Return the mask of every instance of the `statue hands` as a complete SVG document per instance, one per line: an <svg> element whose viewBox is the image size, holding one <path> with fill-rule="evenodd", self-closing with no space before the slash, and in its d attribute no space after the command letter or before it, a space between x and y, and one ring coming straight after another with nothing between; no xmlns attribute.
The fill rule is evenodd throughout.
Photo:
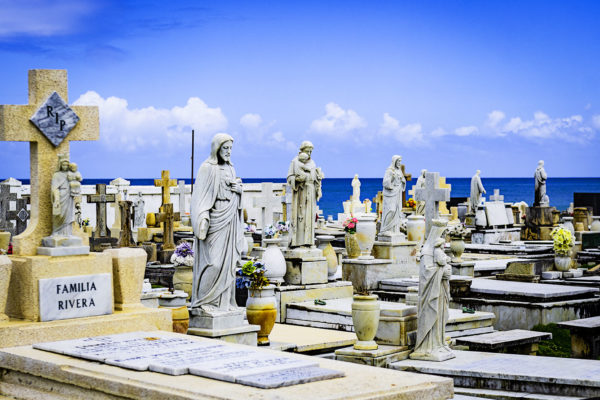
<svg viewBox="0 0 600 400"><path fill-rule="evenodd" d="M205 218L204 217L200 223L199 231L197 235L198 239L201 240L205 240L206 238L209 227L209 223L208 219Z"/></svg>
<svg viewBox="0 0 600 400"><path fill-rule="evenodd" d="M238 177L237 179L233 181L230 183L231 189L234 192L240 194L242 193L242 184L240 179Z"/></svg>

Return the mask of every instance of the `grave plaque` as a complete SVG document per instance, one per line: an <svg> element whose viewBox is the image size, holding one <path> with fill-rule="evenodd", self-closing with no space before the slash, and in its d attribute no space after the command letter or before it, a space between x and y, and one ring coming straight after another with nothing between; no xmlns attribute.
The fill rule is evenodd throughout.
<svg viewBox="0 0 600 400"><path fill-rule="evenodd" d="M111 273L86 275L39 279L40 317L40 321L48 321L112 314L113 310L112 281Z"/></svg>
<svg viewBox="0 0 600 400"><path fill-rule="evenodd" d="M75 113L65 102L55 90L30 119L30 120L44 135L55 147L58 146L79 121L79 117Z"/></svg>
<svg viewBox="0 0 600 400"><path fill-rule="evenodd" d="M487 220L487 226L504 226L509 224L508 218L506 214L505 206L503 202L485 202L485 209Z"/></svg>

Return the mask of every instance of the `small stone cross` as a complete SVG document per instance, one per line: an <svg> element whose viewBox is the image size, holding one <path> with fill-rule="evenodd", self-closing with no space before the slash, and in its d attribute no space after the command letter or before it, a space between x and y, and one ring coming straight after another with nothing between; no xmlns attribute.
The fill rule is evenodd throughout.
<svg viewBox="0 0 600 400"><path fill-rule="evenodd" d="M121 218L121 225L119 241L117 243L117 247L135 247L136 245L133 240L132 229L132 201L119 201L119 205Z"/></svg>
<svg viewBox="0 0 600 400"><path fill-rule="evenodd" d="M185 206L186 202L185 201L186 186L184 180L179 180L178 182L178 186L176 190L177 195L178 193L179 201L179 211L182 215L185 214L186 207Z"/></svg>
<svg viewBox="0 0 600 400"><path fill-rule="evenodd" d="M7 211L7 219L16 221L15 235L19 235L26 229L27 225L27 221L30 217L30 213L27 209L27 198L21 198L16 200L16 211Z"/></svg>
<svg viewBox="0 0 600 400"><path fill-rule="evenodd" d="M281 197L282 215L282 219L284 222L289 220L289 217L291 213L292 195L292 191L290 186L288 185L284 185L283 190Z"/></svg>
<svg viewBox="0 0 600 400"><path fill-rule="evenodd" d="M502 195L500 195L500 190L498 189L494 189L494 194L488 197L490 201L494 201L503 202L504 200L504 196Z"/></svg>
<svg viewBox="0 0 600 400"><path fill-rule="evenodd" d="M427 172L425 178L425 188L417 188L415 191L415 201L425 201L426 236L428 234L432 225L432 220L439 217L438 204L441 201L450 201L450 189L442 189L438 187L439 181L439 172Z"/></svg>
<svg viewBox="0 0 600 400"><path fill-rule="evenodd" d="M157 222L163 223L163 243L162 250L175 250L174 237L174 221L180 221L181 216L179 212L175 213L173 211L173 204L170 203L162 205L160 213L155 213L155 217Z"/></svg>
<svg viewBox="0 0 600 400"><path fill-rule="evenodd" d="M17 200L17 193L11 193L11 188L6 184L0 184L0 230L6 230L14 234L14 228L12 224L9 219L10 202Z"/></svg>
<svg viewBox="0 0 600 400"><path fill-rule="evenodd" d="M274 208L280 205L281 200L280 200L279 196L275 196L273 193L273 186L272 182L262 182L261 185L261 191L262 197L258 197L253 199L253 207L261 207L262 217L262 228L273 224L273 216Z"/></svg>
<svg viewBox="0 0 600 400"><path fill-rule="evenodd" d="M407 182L410 181L412 181L412 174L406 174L405 169L405 165L403 164L401 164L401 170ZM406 203L406 191L405 189L402 193L402 207L404 207Z"/></svg>
<svg viewBox="0 0 600 400"><path fill-rule="evenodd" d="M161 175L161 179L154 179L154 186L161 187L162 198L162 202L161 207L167 204L171 203L170 198L170 187L173 187L177 185L177 181L174 179L170 179L170 172L167 170L162 170Z"/></svg>
<svg viewBox="0 0 600 400"><path fill-rule="evenodd" d="M97 106L68 106L67 70L30 70L28 75L29 85L29 103L25 105L0 105L0 141L24 141L30 143L31 218L28 229L13 240L13 255L32 256L37 254L37 249L44 237L50 236L52 232L51 178L58 167L57 162L59 153L69 155L69 143L74 140L85 141L99 139L99 114Z"/></svg>
<svg viewBox="0 0 600 400"><path fill-rule="evenodd" d="M378 221L381 217L382 208L383 202L383 193L382 191L378 191L377 195L373 198L373 202L375 205L375 211L377 215L377 216Z"/></svg>
<svg viewBox="0 0 600 400"><path fill-rule="evenodd" d="M96 194L87 195L87 203L96 203L96 227L93 233L93 238L110 237L110 231L107 227L106 222L106 215L107 211L106 207L106 203L115 202L116 198L115 194L106 194L106 184L96 184Z"/></svg>

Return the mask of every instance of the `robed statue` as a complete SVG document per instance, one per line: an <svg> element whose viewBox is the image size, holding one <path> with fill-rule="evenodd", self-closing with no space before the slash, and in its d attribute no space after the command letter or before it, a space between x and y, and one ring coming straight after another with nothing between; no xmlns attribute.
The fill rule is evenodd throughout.
<svg viewBox="0 0 600 400"><path fill-rule="evenodd" d="M475 214L480 203L482 193L486 193L481 181L480 174L480 170L477 170L475 175L471 178L470 193L469 204L471 213Z"/></svg>
<svg viewBox="0 0 600 400"><path fill-rule="evenodd" d="M72 226L75 219L75 199L79 194L76 187L74 188L71 183L69 166L70 167L69 157L65 154L58 155L58 170L53 174L51 184L52 221L52 236L72 236Z"/></svg>
<svg viewBox="0 0 600 400"><path fill-rule="evenodd" d="M242 251L247 247L243 234L243 212L241 203L242 189L242 182L237 176L231 161L233 139L229 134L219 133L214 136L211 146L211 154L201 165L198 171L193 191L191 209L191 221L194 233L195 258L193 268L193 284L191 300L192 309L199 308L206 313L238 310L235 298L235 272L240 263Z"/></svg>
<svg viewBox="0 0 600 400"><path fill-rule="evenodd" d="M292 235L290 247L298 247L303 246L310 247L314 246L315 230L315 226L317 214L317 201L321 198L322 192L321 182L324 176L320 168L318 168L311 156L314 147L312 143L308 141L304 141L301 145L299 155L293 159L288 170L287 181L292 190L292 216L291 221L292 231Z"/></svg>
<svg viewBox="0 0 600 400"><path fill-rule="evenodd" d="M417 180L415 187L415 192L416 194L416 189L424 189L426 184L426 176L427 170L423 169L420 174ZM415 211L416 215L423 215L425 214L425 210L426 202L424 201L417 201L416 204L416 209Z"/></svg>
<svg viewBox="0 0 600 400"><path fill-rule="evenodd" d="M402 172L401 165L402 156L394 155L390 166L386 169L383 181L383 198L380 233L399 233L403 216L402 209L403 206L402 201L403 193L406 188L406 180Z"/></svg>
<svg viewBox="0 0 600 400"><path fill-rule="evenodd" d="M549 206L549 198L546 192L546 187L547 175L544 168L544 161L540 160L537 167L534 175L535 183L535 190L534 207L540 207Z"/></svg>
<svg viewBox="0 0 600 400"><path fill-rule="evenodd" d="M414 352L410 354L411 359L434 361L442 361L456 357L445 341L445 327L449 317L449 308L450 294L449 281L451 274L451 267L448 263L450 258L445 254L443 247L445 240L442 236L446 228L447 221L439 219L434 219L427 239L419 253L419 292L417 334Z"/></svg>

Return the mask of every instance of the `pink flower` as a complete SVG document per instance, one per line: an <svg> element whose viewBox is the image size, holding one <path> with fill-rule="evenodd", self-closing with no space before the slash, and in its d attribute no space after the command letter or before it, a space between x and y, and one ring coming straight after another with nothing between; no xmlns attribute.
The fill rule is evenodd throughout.
<svg viewBox="0 0 600 400"><path fill-rule="evenodd" d="M355 224L353 223L349 223L347 227L351 229L355 227Z"/></svg>
<svg viewBox="0 0 600 400"><path fill-rule="evenodd" d="M359 221L355 218L353 218L352 221L353 223L357 223Z"/></svg>

